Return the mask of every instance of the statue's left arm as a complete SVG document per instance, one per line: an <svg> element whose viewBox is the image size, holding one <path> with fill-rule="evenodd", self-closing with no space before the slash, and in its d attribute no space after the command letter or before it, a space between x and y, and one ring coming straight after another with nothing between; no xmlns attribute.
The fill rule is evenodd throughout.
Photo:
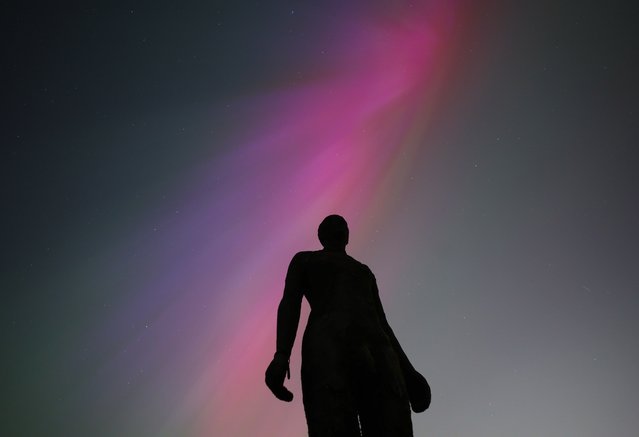
<svg viewBox="0 0 639 437"><path fill-rule="evenodd" d="M421 412L425 410L430 406L431 398L431 392L429 384L423 376L415 369L401 346L388 322L384 312L375 278L371 271L373 278L373 284L378 316L396 354L399 360L409 397L412 409L416 412Z"/></svg>

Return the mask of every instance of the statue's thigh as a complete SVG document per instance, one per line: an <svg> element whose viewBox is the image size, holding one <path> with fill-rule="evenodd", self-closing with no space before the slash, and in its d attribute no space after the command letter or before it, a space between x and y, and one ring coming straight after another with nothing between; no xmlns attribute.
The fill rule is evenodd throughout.
<svg viewBox="0 0 639 437"><path fill-rule="evenodd" d="M374 364L372 373L360 372L361 377L357 379L355 395L355 403L362 429L362 437L413 437L410 406L407 393L397 358L391 348L383 347L372 347L371 352Z"/></svg>
<svg viewBox="0 0 639 437"><path fill-rule="evenodd" d="M314 384L306 378L303 385L303 397L305 413L310 437L351 437L360 436L359 425L354 403L351 393L345 388L337 389L327 384Z"/></svg>

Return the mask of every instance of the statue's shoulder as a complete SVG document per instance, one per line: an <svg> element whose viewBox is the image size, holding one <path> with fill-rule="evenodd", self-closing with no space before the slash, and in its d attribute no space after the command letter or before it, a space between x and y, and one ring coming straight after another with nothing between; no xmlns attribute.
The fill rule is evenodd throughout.
<svg viewBox="0 0 639 437"><path fill-rule="evenodd" d="M293 257L291 262L306 262L313 257L314 252L312 251L301 251L296 253Z"/></svg>
<svg viewBox="0 0 639 437"><path fill-rule="evenodd" d="M295 254L294 257L307 257L315 253L315 251L300 251Z"/></svg>
<svg viewBox="0 0 639 437"><path fill-rule="evenodd" d="M347 255L348 259L352 263L360 269L371 275L372 275L372 272L370 268L365 264L349 255Z"/></svg>

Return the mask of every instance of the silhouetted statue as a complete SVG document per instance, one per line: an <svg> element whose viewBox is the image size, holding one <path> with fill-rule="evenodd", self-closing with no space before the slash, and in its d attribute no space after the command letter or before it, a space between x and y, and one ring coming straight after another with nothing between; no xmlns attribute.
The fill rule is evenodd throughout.
<svg viewBox="0 0 639 437"><path fill-rule="evenodd" d="M299 321L302 296L306 297L311 309L302 344L302 386L304 407L310 437L349 437L354 436L405 437L413 435L410 408L419 413L428 408L431 396L430 388L424 377L415 370L397 340L385 317L374 275L368 267L346 254L349 233L346 221L339 215L330 215L323 220L317 233L324 250L297 253L293 258L288 269L283 296L278 308L276 353L266 372L266 384L277 398L284 401L291 401L294 395L283 386L286 375L290 378L289 359Z"/></svg>

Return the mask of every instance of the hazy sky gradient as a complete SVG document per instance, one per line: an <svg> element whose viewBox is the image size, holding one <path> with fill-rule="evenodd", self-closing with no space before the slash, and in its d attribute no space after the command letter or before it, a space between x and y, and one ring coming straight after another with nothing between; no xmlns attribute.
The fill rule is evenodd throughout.
<svg viewBox="0 0 639 437"><path fill-rule="evenodd" d="M267 393L261 379L274 347L275 311L286 266L295 251L316 248L315 226L338 206L351 221L351 254L370 266L377 275L388 318L409 356L433 386L433 407L413 417L416 436L593 436L633 437L638 429L639 356L635 337L639 327L639 231L636 103L639 99L636 20L626 3L547 1L379 2L241 2L211 3L123 2L99 5L9 7L3 19L4 84L1 175L3 205L1 294L3 397L1 435L299 436L305 431L299 384L299 354L292 357L294 404L281 404ZM320 153L341 141L348 145L338 164ZM330 170L340 184L321 185ZM342 98L338 107L327 95L335 89ZM287 194L293 180L302 187Z"/></svg>

